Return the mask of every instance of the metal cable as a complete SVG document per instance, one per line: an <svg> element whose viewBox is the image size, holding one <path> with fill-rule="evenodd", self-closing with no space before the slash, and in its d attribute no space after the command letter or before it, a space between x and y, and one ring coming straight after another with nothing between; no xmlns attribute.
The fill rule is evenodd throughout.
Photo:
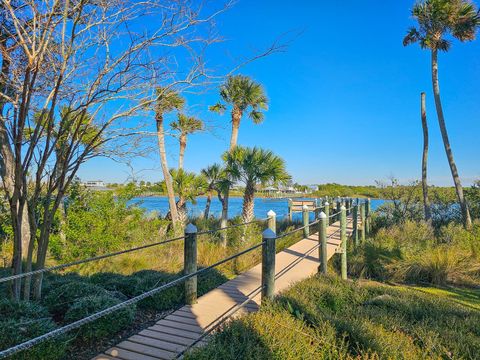
<svg viewBox="0 0 480 360"><path fill-rule="evenodd" d="M196 271L196 272L182 276L168 283L139 295L130 299L86 317L59 328L37 337L29 340L0 352L0 360L21 351L26 350L40 343L80 327L84 325L114 312L118 310L134 304L146 298L202 273L214 268L233 259L256 249L264 244L263 240L262 242L231 256L217 262L209 266Z"/></svg>
<svg viewBox="0 0 480 360"><path fill-rule="evenodd" d="M47 268L41 269L36 270L25 273L10 276L2 278L0 278L0 283L26 277L29 276L53 271L65 269L65 268L86 263L111 257L131 252L169 243L180 240L185 238L185 235L180 237L174 238L166 240L129 249L107 254L97 256L89 258L55 266Z"/></svg>

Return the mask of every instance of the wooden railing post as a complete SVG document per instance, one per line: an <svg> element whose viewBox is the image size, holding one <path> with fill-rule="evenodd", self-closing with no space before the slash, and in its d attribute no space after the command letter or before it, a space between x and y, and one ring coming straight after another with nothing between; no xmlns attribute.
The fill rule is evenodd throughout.
<svg viewBox="0 0 480 360"><path fill-rule="evenodd" d="M361 242L362 244L365 240L365 203L362 202L360 205L360 218L361 222L360 226L361 232Z"/></svg>
<svg viewBox="0 0 480 360"><path fill-rule="evenodd" d="M327 274L327 234L328 218L326 212L321 212L319 216L318 230L319 236L319 244L320 242L319 251L319 256L320 264L318 270L323 274ZM326 208L328 208L328 203L326 203Z"/></svg>
<svg viewBox="0 0 480 360"><path fill-rule="evenodd" d="M322 201L321 199L317 199L316 201L314 213L314 218L317 219L318 219L320 212L321 209L320 208L322 205Z"/></svg>
<svg viewBox="0 0 480 360"><path fill-rule="evenodd" d="M275 283L275 260L276 250L275 252L276 234L270 229L266 229L262 234L263 243L262 248L262 287L261 298L262 302L273 299L274 295Z"/></svg>
<svg viewBox="0 0 480 360"><path fill-rule="evenodd" d="M267 214L268 220L268 228L272 230L275 234L276 232L276 214L273 210L269 210Z"/></svg>
<svg viewBox="0 0 480 360"><path fill-rule="evenodd" d="M369 236L371 228L371 200L369 197L366 201L365 211L366 225L366 236Z"/></svg>
<svg viewBox="0 0 480 360"><path fill-rule="evenodd" d="M347 224L346 207L342 206L340 210L340 223L341 253L341 276L343 280L347 280L347 239L346 228Z"/></svg>
<svg viewBox="0 0 480 360"><path fill-rule="evenodd" d="M327 226L329 225L330 221L330 205L328 201L326 201L324 205L324 211L323 211L326 216L327 220L326 219Z"/></svg>
<svg viewBox="0 0 480 360"><path fill-rule="evenodd" d="M353 207L353 216L352 214L353 220L353 241L355 245L355 247L358 247L359 243L358 244L359 239L358 234L358 203L356 203Z"/></svg>
<svg viewBox="0 0 480 360"><path fill-rule="evenodd" d="M341 202L339 197L337 198L336 209L336 213L337 215L335 217L335 222L339 221L340 219L340 214Z"/></svg>
<svg viewBox="0 0 480 360"><path fill-rule="evenodd" d="M289 221L292 222L293 220L293 212L292 203L292 199L288 199L288 211Z"/></svg>
<svg viewBox="0 0 480 360"><path fill-rule="evenodd" d="M309 209L307 205L303 205L302 210L303 225L304 227L303 232L304 238L308 238L309 236Z"/></svg>
<svg viewBox="0 0 480 360"><path fill-rule="evenodd" d="M186 226L185 230L184 249L184 274L186 275L194 273L197 271L197 227L191 223ZM191 305L195 303L197 299L197 276L195 275L185 281L185 300L186 304Z"/></svg>

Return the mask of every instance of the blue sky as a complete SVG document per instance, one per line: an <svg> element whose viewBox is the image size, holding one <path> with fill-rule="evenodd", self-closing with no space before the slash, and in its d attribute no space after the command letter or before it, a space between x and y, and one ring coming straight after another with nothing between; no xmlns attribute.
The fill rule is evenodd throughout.
<svg viewBox="0 0 480 360"><path fill-rule="evenodd" d="M290 31L301 33L289 47L288 51L259 60L240 70L265 86L271 104L262 125L254 125L247 117L242 120L239 137L240 145L269 148L284 158L295 181L307 184L333 182L348 184L371 184L392 175L404 182L420 178L422 131L419 113L420 91L427 93L427 113L430 132L429 182L436 185L452 185L451 177L438 126L431 87L430 54L414 45L404 49L402 40L407 28L414 24L409 14L414 1L306 1L240 0L236 6L217 19L218 31L227 40L208 54L218 65L231 54L248 54L255 48L262 48L280 35ZM479 145L480 115L480 40L463 44L455 42L449 53L440 55L440 84L446 119L456 162L465 186L480 177ZM188 98L194 114L204 119L214 131L190 136L184 163L187 170L197 171L209 164L219 161L220 154L227 149L230 135L229 114L221 116L207 112L207 106L218 101L217 91ZM79 174L82 180L101 179L110 182L124 182L132 173L127 167L107 159L94 159L84 165ZM136 180L157 181L162 179L157 152L133 162ZM169 166L177 166L178 147L176 139L168 139Z"/></svg>

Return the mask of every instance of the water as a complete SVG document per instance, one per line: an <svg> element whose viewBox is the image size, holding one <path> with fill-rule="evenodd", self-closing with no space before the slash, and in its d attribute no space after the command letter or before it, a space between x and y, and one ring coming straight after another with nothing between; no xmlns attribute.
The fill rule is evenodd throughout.
<svg viewBox="0 0 480 360"><path fill-rule="evenodd" d="M268 210L273 210L279 218L288 214L288 199L256 198L255 201L254 213L256 218L266 218ZM168 212L168 199L164 196L151 196L147 197L139 197L132 200L129 204L135 204L145 209L149 212L154 211L163 216ZM203 214L206 202L206 197L198 197L196 204L187 203L187 208L189 216L193 217L197 217ZM229 218L241 215L243 199L240 197L231 197L229 200ZM221 213L221 203L215 196L212 200L210 211L210 216L220 217ZM373 211L385 202L384 200L376 199L371 199L371 205ZM294 212L294 219L300 219L302 214ZM313 220L313 213L311 217Z"/></svg>

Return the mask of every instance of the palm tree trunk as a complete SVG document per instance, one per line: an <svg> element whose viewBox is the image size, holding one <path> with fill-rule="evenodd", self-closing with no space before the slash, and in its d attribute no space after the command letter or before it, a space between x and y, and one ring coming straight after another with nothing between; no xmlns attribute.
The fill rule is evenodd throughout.
<svg viewBox="0 0 480 360"><path fill-rule="evenodd" d="M421 117L423 132L423 145L422 168L422 183L424 206L425 221L431 221L431 213L429 200L428 195L427 171L428 151L429 144L428 131L428 127L426 115L425 97L425 93L423 91L421 94Z"/></svg>
<svg viewBox="0 0 480 360"><path fill-rule="evenodd" d="M184 163L184 157L187 140L186 136L183 132L180 136L180 140L179 157L178 169L183 169Z"/></svg>
<svg viewBox="0 0 480 360"><path fill-rule="evenodd" d="M227 224L228 218L228 195L227 193L223 194L223 197L221 192L218 192L218 198L222 205L222 211L220 227L223 228L227 227L228 223ZM226 247L227 245L227 230L222 230L220 233L221 238L222 242L222 247Z"/></svg>
<svg viewBox="0 0 480 360"><path fill-rule="evenodd" d="M239 129L242 113L237 107L233 107L231 115L232 121L232 129L230 142L230 146L229 150L230 152L237 146Z"/></svg>
<svg viewBox="0 0 480 360"><path fill-rule="evenodd" d="M166 154L165 143L165 137L163 125L163 115L157 113L156 116L157 138L159 148L160 158L161 165L166 187L168 200L169 204L169 208L174 229L176 229L178 222L178 215L172 181L171 176L169 172Z"/></svg>
<svg viewBox="0 0 480 360"><path fill-rule="evenodd" d="M249 222L253 220L254 216L254 202L255 188L255 184L251 182L247 182L246 186L243 200L242 217L244 222Z"/></svg>
<svg viewBox="0 0 480 360"><path fill-rule="evenodd" d="M209 189L207 195L206 203L204 213L204 218L207 219L208 219L210 209L212 198L212 189Z"/></svg>
<svg viewBox="0 0 480 360"><path fill-rule="evenodd" d="M432 82L435 102L438 119L446 154L450 167L455 187L458 200L460 204L465 229L471 229L472 223L469 211L468 205L464 197L463 188L459 177L457 168L453 157L453 153L450 145L441 102L438 77L438 51L434 49L432 52L432 59L431 63L432 69Z"/></svg>

